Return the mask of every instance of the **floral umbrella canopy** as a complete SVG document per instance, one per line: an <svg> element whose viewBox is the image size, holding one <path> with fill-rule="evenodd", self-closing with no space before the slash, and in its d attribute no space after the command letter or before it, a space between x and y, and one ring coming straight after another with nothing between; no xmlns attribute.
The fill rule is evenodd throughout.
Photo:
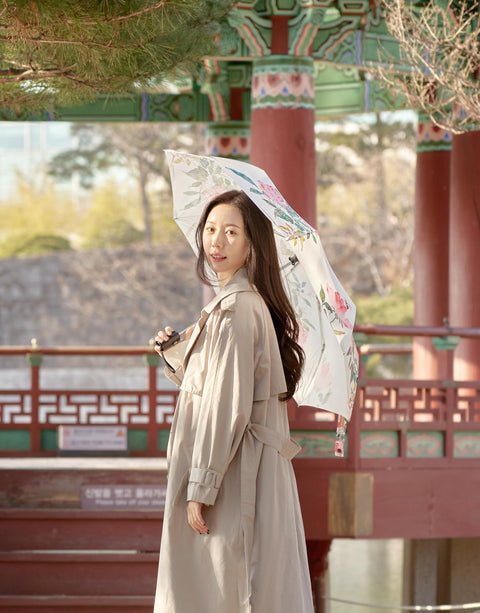
<svg viewBox="0 0 480 613"><path fill-rule="evenodd" d="M247 163L224 158L188 154L167 150L166 154L171 173L175 220L195 250L195 231L203 210L210 200L229 189L243 190L269 219L273 226L285 288L295 312L300 328L299 342L306 355L303 373L294 397L298 405L310 406L335 413L340 416L336 450L339 455L343 455L343 439L345 419L350 419L355 395L358 372L358 359L353 337L355 307L330 267L317 232L295 211L290 207L264 171Z"/></svg>

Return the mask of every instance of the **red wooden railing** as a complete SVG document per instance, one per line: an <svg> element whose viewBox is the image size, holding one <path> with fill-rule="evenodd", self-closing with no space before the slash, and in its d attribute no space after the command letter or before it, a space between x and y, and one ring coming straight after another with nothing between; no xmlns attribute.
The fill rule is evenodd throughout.
<svg viewBox="0 0 480 613"><path fill-rule="evenodd" d="M42 442L42 435L55 432L59 425L126 425L130 432L142 432L147 434L147 444L144 450L132 450L131 455L146 456L165 455L165 449L158 449L159 431L169 431L172 416L178 394L178 390L162 390L157 387L158 356L151 350L139 347L55 347L1 346L0 356L26 356L30 370L30 385L24 389L0 389L0 422L3 433L7 431L22 433L28 432L30 443L28 449L16 449L15 438L10 449L0 449L0 456L45 456L58 454L56 449L46 449ZM148 375L148 383L146 389L49 389L40 387L40 371L43 359L49 356L63 357L80 356L144 357Z"/></svg>
<svg viewBox="0 0 480 613"><path fill-rule="evenodd" d="M165 456L166 441L178 393L174 390L162 390L157 387L158 356L151 349L143 347L62 347L2 346L0 356L25 356L30 366L30 385L22 389L0 389L0 456L48 456L57 454L56 444L52 444L59 424L90 425L106 424L127 426L130 434L140 433L147 444L129 449L132 456ZM392 463L431 461L433 457L448 462L458 459L480 457L480 440L473 440L470 433L480 433L480 382L370 379L361 370L355 409L349 427L347 459L334 458L328 447L303 457L323 457L326 461L341 462L352 468L361 468L385 459ZM40 371L43 360L51 356L105 356L144 357L148 374L148 383L145 389L48 389L40 387ZM300 443L314 445L323 436L333 442L335 423L333 416L314 409L289 407L291 429ZM480 329L429 328L363 325L356 328L358 332L371 335L410 336L458 336L462 338L480 338ZM406 352L405 346L365 346L359 348L362 354L373 351L399 353Z"/></svg>

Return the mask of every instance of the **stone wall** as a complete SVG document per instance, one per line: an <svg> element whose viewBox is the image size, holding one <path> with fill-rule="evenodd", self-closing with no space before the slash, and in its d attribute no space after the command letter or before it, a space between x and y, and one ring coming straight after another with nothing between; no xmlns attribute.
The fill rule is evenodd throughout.
<svg viewBox="0 0 480 613"><path fill-rule="evenodd" d="M187 244L174 244L149 248L142 246L87 252L62 252L42 256L0 260L0 345L29 345L32 338L37 338L40 345L49 346L82 345L146 345L159 327L169 324L178 329L182 329L198 317L202 304L202 290L195 273L195 257Z"/></svg>

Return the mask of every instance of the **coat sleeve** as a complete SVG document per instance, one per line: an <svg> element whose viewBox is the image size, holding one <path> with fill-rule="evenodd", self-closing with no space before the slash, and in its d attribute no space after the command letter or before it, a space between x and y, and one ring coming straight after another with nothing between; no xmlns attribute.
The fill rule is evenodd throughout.
<svg viewBox="0 0 480 613"><path fill-rule="evenodd" d="M186 499L210 505L214 504L225 473L241 442L245 429L251 418L254 390L255 350L256 325L253 315L248 309L230 309L228 305L221 305L217 312L211 314L214 318L211 323L212 342L199 412Z"/></svg>
<svg viewBox="0 0 480 613"><path fill-rule="evenodd" d="M173 382L178 388L182 384L184 373L184 358L188 341L183 340L165 351L164 355L168 362L173 368L173 372L165 365L164 372L165 376Z"/></svg>

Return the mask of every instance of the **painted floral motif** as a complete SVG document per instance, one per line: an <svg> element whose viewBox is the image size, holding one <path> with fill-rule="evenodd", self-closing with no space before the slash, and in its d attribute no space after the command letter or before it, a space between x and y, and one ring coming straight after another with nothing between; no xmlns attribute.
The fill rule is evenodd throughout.
<svg viewBox="0 0 480 613"><path fill-rule="evenodd" d="M335 310L337 314L340 319L344 319L346 313L348 309L348 306L343 299L338 291L336 291L327 283L326 289L329 300L331 304Z"/></svg>
<svg viewBox="0 0 480 613"><path fill-rule="evenodd" d="M297 72L283 71L272 74L270 73L256 73L253 78L252 85L252 108L272 107L277 108L287 107L294 108L313 108L314 90L314 81L313 74L309 72Z"/></svg>
<svg viewBox="0 0 480 613"><path fill-rule="evenodd" d="M258 182L260 186L265 195L272 201L278 204L282 204L282 206L286 202L283 197L275 186L265 183L260 180Z"/></svg>
<svg viewBox="0 0 480 613"><path fill-rule="evenodd" d="M269 210L262 209L265 214L274 222L274 227L275 231L288 240L292 240L296 245L299 240L301 245L305 240L311 237L316 243L316 232L295 210L291 208L280 193L275 186L260 179L256 180L237 169L232 167L225 168L239 178L240 182L240 186L255 202L259 197L265 205L268 205Z"/></svg>
<svg viewBox="0 0 480 613"><path fill-rule="evenodd" d="M335 334L344 334L345 332L344 328L352 329L352 324L347 317L348 305L339 292L335 290L327 283L325 290L322 286L320 293L320 298L324 309L329 318L332 325L336 322L341 323L342 329L335 328Z"/></svg>
<svg viewBox="0 0 480 613"><path fill-rule="evenodd" d="M298 343L302 346L304 346L306 342L308 337L308 333L307 332L304 328L301 320L298 320L299 331L298 338Z"/></svg>
<svg viewBox="0 0 480 613"><path fill-rule="evenodd" d="M321 381L324 383L327 388L331 388L333 381L333 379L330 365L329 363L324 361L321 365L320 370L319 376Z"/></svg>
<svg viewBox="0 0 480 613"><path fill-rule="evenodd" d="M205 202L208 203L219 195L231 189L231 186L228 186L224 181L219 185L212 186L204 191L202 195Z"/></svg>
<svg viewBox="0 0 480 613"><path fill-rule="evenodd" d="M217 171L218 165L214 162L213 158L202 158L201 163L183 171L190 179L188 186L189 188L182 193L187 197L187 202L184 203L183 208L187 210L201 205L202 209L213 198L226 191L238 188L233 180L223 173ZM176 154L173 160L173 164L184 162L190 167L191 163L188 155Z"/></svg>
<svg viewBox="0 0 480 613"><path fill-rule="evenodd" d="M300 329L300 334L302 337L302 342L306 343L310 331L315 328L314 323L308 319L307 314L312 308L311 298L308 294L306 281L302 280L293 272L288 275L288 283L286 284L286 288L290 302L295 312Z"/></svg>
<svg viewBox="0 0 480 613"><path fill-rule="evenodd" d="M309 394L309 404L312 406L317 406L321 408L328 406L328 402L332 395L332 387L324 387L324 383L325 382L321 381L321 385L317 385Z"/></svg>

